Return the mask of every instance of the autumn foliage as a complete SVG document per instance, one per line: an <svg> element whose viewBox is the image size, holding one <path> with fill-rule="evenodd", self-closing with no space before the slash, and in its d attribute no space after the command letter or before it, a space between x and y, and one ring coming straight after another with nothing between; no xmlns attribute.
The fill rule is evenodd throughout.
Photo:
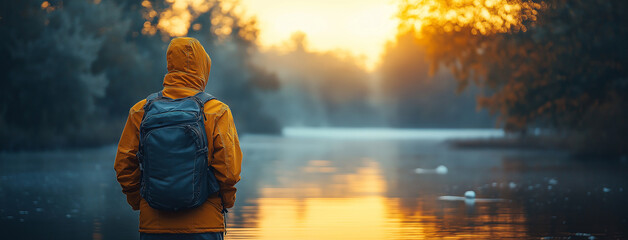
<svg viewBox="0 0 628 240"><path fill-rule="evenodd" d="M487 90L487 94L478 97L479 105L497 114L507 130L524 132L531 127L551 129L557 134L581 140L574 143L580 152L626 153L627 126L626 126L628 82L626 69L628 33L626 12L628 8L628 3L623 1L568 1L564 0L542 1L472 1L454 0L432 1L406 1L402 2L399 16L402 21L399 29L417 31L416 41L428 49L427 55L434 70L440 67L448 67L459 80L459 90L463 90L471 81ZM426 7L424 2L431 2L431 7Z"/></svg>

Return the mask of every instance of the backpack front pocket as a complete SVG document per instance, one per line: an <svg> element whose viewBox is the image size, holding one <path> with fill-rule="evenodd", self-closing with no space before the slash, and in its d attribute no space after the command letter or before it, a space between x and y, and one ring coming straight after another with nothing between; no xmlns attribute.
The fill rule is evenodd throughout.
<svg viewBox="0 0 628 240"><path fill-rule="evenodd" d="M144 149L143 154L145 181L145 198L152 207L159 209L170 209L175 210L188 207L197 201L198 195L195 187L195 183L198 177L197 161L198 137L196 133L186 126L171 126L154 129L148 132L143 142Z"/></svg>

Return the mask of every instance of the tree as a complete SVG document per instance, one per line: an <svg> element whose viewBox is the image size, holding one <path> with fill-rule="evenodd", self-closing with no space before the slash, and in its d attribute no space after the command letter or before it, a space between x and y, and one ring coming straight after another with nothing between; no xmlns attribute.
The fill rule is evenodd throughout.
<svg viewBox="0 0 628 240"><path fill-rule="evenodd" d="M2 82L0 96L0 149L15 149L48 147L87 146L113 143L117 141L130 107L150 93L160 90L163 77L167 70L165 54L168 42L173 37L167 28L154 28L154 32L144 30L169 15L157 13L175 9L176 1L47 1L4 1L0 10L0 30L7 35L0 39L0 53L5 57L0 60L0 71ZM255 50L256 27L254 20L243 19L230 8L218 1L211 1L209 8L198 11L190 8L178 9L177 14L185 15L187 10L194 15L185 26L185 34L196 37L204 44L214 61L208 90L230 105L240 132L279 132L275 119L261 111L259 105L259 92L275 90L278 82L275 76L249 61ZM158 8L146 8L153 5Z"/></svg>
<svg viewBox="0 0 628 240"><path fill-rule="evenodd" d="M16 1L7 3L7 8L2 8L2 22L0 30L8 35L0 40L0 47L3 57L0 68L3 86L0 91L0 132L3 148L15 148L18 143L25 147L35 146L39 142L66 142L67 138L60 133L74 134L95 110L95 101L104 96L108 81L103 74L94 73L92 65L98 56L98 52L103 41L101 37L95 35L91 29L84 25L72 11L58 11L61 6L53 7L48 2ZM98 17L102 10L91 7L81 8L87 15Z"/></svg>
<svg viewBox="0 0 628 240"><path fill-rule="evenodd" d="M499 115L507 130L521 130L531 126L552 128L571 136L581 136L583 141L577 144L578 150L626 154L628 149L626 145L628 133L626 124L628 83L626 68L628 52L626 45L628 34L625 12L628 8L628 3L621 1L554 0L550 1L444 1L437 1L441 8L424 10L431 13L424 19L416 12L424 8L415 1L404 1L401 5L400 17L406 28L419 26L420 32L417 41L429 49L428 56L434 67L442 65L451 69L459 80L462 90L472 80L479 85L493 90L492 94L480 97L478 101L480 105ZM450 13L461 17L448 17Z"/></svg>

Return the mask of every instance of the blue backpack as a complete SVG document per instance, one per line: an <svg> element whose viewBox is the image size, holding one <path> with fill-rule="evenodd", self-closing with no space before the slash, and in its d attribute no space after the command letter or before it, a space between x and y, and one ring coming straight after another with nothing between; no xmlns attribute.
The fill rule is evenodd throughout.
<svg viewBox="0 0 628 240"><path fill-rule="evenodd" d="M144 107L144 115L140 125L140 142L137 154L140 163L141 177L140 194L152 208L173 211L198 207L206 201L209 195L218 191L219 187L212 168L208 163L208 146L206 133L204 125L204 103L216 98L207 93L201 92L193 96L177 99L165 98L160 91L147 97L147 101Z"/></svg>

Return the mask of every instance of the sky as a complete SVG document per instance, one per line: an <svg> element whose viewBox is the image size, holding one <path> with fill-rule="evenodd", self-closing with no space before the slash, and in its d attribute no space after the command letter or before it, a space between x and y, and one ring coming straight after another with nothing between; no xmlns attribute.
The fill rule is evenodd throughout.
<svg viewBox="0 0 628 240"><path fill-rule="evenodd" d="M356 57L361 58L367 70L373 70L387 40L393 40L396 33L397 25L395 18L397 7L392 0L302 0L298 1L290 0L240 0L248 16L257 16L260 32L258 39L262 49L282 45L289 40L292 34L299 31L306 34L309 50L318 51L347 51Z"/></svg>

